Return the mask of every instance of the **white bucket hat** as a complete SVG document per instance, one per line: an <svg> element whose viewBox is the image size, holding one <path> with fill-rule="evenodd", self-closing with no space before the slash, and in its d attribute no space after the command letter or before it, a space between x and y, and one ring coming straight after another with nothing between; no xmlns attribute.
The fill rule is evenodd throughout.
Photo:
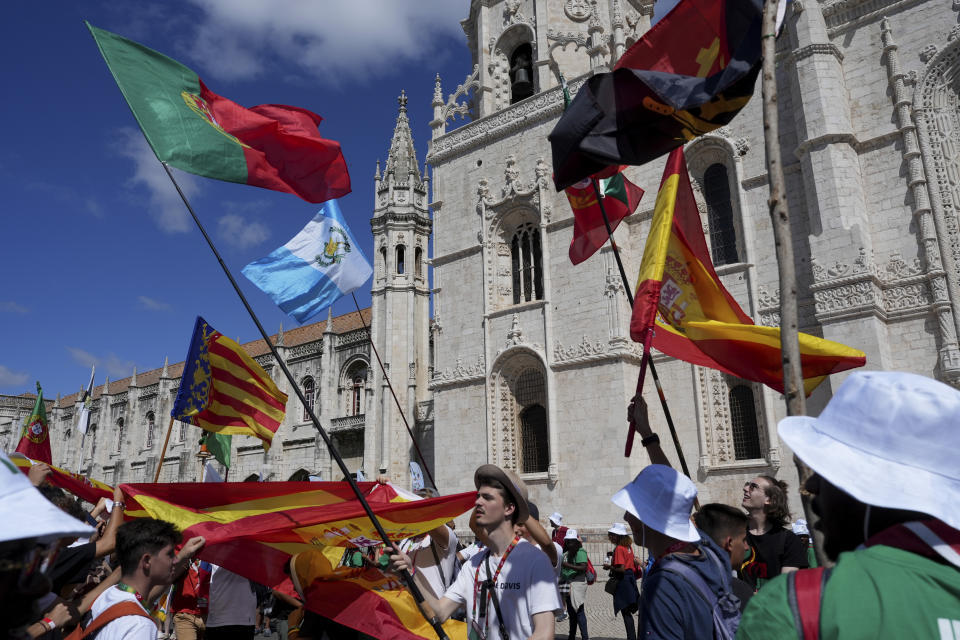
<svg viewBox="0 0 960 640"><path fill-rule="evenodd" d="M792 532L797 535L810 535L806 519L797 519L792 525Z"/></svg>
<svg viewBox="0 0 960 640"><path fill-rule="evenodd" d="M957 459L960 443L960 391L929 378L909 373L869 371L851 373L818 417L792 416L779 421L778 430L783 441L820 476L863 503L873 506L916 511L938 518L955 529L960 529L960 464Z"/></svg>
<svg viewBox="0 0 960 640"><path fill-rule="evenodd" d="M47 543L62 537L88 537L94 533L93 528L66 513L46 499L31 483L27 476L15 465L6 454L0 452L0 543L15 540L37 538L39 543Z"/></svg>
<svg viewBox="0 0 960 640"><path fill-rule="evenodd" d="M573 539L578 539L578 532L576 529L568 528L564 536L564 540Z"/></svg>
<svg viewBox="0 0 960 640"><path fill-rule="evenodd" d="M615 494L612 499L613 503L622 508L640 520L647 526L673 539L690 542L700 541L700 536L690 519L691 509L698 490L690 479L668 466L656 464L651 464L642 470L633 481Z"/></svg>
<svg viewBox="0 0 960 640"><path fill-rule="evenodd" d="M553 512L549 517L550 522L556 525L562 525L563 519L563 515L558 512Z"/></svg>
<svg viewBox="0 0 960 640"><path fill-rule="evenodd" d="M629 535L629 533L626 524L621 522L615 522L607 532L620 536Z"/></svg>

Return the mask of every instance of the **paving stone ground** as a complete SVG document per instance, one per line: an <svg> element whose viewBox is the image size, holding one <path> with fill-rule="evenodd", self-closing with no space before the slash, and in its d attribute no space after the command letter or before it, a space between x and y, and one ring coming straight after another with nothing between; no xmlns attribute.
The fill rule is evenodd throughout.
<svg viewBox="0 0 960 640"><path fill-rule="evenodd" d="M605 577L598 576L597 582L588 587L585 608L587 619L588 632L590 640L625 640L626 636L623 620L618 614L615 618L613 613L612 596L606 593L603 588ZM569 618L556 624L555 635L558 640L563 640L568 637L569 627ZM579 640L581 637L578 628L576 636ZM636 616L633 622L636 626Z"/></svg>

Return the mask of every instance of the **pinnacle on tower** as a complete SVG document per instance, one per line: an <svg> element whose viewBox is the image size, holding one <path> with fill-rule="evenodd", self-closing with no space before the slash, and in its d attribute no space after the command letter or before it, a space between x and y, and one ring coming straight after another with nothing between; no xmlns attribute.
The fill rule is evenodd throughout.
<svg viewBox="0 0 960 640"><path fill-rule="evenodd" d="M416 153L409 124L406 105L408 100L405 91L401 91L398 101L399 107L395 128L385 166L385 176L392 173L397 180L405 182L412 173L415 177L415 183L419 183L421 178L417 164Z"/></svg>

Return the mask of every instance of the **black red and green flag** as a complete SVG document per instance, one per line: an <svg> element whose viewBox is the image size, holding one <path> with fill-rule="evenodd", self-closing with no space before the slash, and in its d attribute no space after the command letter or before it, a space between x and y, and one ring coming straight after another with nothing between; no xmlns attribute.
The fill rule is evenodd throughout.
<svg viewBox="0 0 960 640"><path fill-rule="evenodd" d="M346 163L338 143L319 136L318 127L323 118L313 112L293 106L269 104L245 108L209 90L197 74L177 61L140 44L86 23L103 57L150 145L159 160L182 170L206 177L295 194L309 202L317 203L347 195L351 190Z"/></svg>
<svg viewBox="0 0 960 640"><path fill-rule="evenodd" d="M574 215L573 237L569 250L569 260L575 265L585 261L604 245L609 237L593 184L591 179L585 179L564 190ZM603 203L610 225L610 232L615 231L621 221L635 211L644 193L643 189L632 183L619 171L610 177L597 179L598 189L603 195Z"/></svg>
<svg viewBox="0 0 960 640"><path fill-rule="evenodd" d="M695 138L730 122L751 98L760 66L762 0L682 0L623 55L612 72L595 75L584 84L551 133L555 188L564 189L610 165L641 165Z"/></svg>

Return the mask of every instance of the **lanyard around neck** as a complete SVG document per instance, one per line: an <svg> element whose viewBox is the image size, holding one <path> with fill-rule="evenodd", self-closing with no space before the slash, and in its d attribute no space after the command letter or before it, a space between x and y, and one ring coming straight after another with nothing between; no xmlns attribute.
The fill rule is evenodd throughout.
<svg viewBox="0 0 960 640"><path fill-rule="evenodd" d="M492 577L488 573L487 577L491 584L491 588L495 588L496 580L500 573L508 557L520 540L520 536L516 536L507 548L502 556ZM478 563L475 573L474 584L473 615L473 620L477 620L477 615L478 601L480 598L480 581L479 579L480 565L484 563ZM488 605L492 594L492 590L487 590L485 594ZM489 560L490 551L488 547L484 560Z"/></svg>
<svg viewBox="0 0 960 640"><path fill-rule="evenodd" d="M134 594L138 602L142 602L143 598L142 594L134 588L122 582L120 582L115 586L119 589L126 592Z"/></svg>

